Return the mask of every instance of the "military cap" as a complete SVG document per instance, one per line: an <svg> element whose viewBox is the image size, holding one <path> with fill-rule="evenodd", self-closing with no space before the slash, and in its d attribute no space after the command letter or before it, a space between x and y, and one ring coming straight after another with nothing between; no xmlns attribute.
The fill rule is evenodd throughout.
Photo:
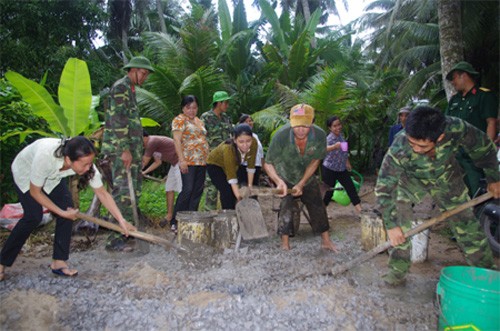
<svg viewBox="0 0 500 331"><path fill-rule="evenodd" d="M123 67L124 69L137 68L146 69L150 71L150 72L154 72L154 70L149 59L143 56L136 56L138 57L134 57Z"/></svg>
<svg viewBox="0 0 500 331"><path fill-rule="evenodd" d="M451 81L453 78L453 72L455 71L459 71L466 72L473 76L476 76L480 74L473 68L473 67L470 63L463 61L461 61L454 65L451 70L450 70L446 76L446 80Z"/></svg>
<svg viewBox="0 0 500 331"><path fill-rule="evenodd" d="M222 102L223 101L232 99L228 94L227 92L223 91L218 91L213 94L213 101L212 103L218 102Z"/></svg>

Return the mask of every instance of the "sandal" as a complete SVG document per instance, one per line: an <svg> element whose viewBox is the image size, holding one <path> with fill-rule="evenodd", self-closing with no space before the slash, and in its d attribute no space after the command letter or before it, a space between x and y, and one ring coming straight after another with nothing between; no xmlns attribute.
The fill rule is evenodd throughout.
<svg viewBox="0 0 500 331"><path fill-rule="evenodd" d="M72 274L66 273L65 270L70 270L69 267L61 267L63 268L53 269L51 268L52 273L59 276L68 277L73 277L77 275L78 275L78 271Z"/></svg>

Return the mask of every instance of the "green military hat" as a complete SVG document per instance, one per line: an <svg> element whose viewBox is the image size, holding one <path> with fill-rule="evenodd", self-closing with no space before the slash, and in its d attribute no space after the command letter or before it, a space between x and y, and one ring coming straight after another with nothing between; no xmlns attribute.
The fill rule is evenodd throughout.
<svg viewBox="0 0 500 331"><path fill-rule="evenodd" d="M212 103L218 102L222 102L223 101L232 99L228 94L227 92L223 91L218 91L213 94L213 101Z"/></svg>
<svg viewBox="0 0 500 331"><path fill-rule="evenodd" d="M140 68L150 70L148 71L153 72L155 71L152 66L150 60L143 56L136 56L138 57L134 57L122 68L126 69L135 68Z"/></svg>
<svg viewBox="0 0 500 331"><path fill-rule="evenodd" d="M473 76L477 76L480 73L476 71L470 63L463 61L461 61L454 65L447 75L446 74L446 79L450 82L453 78L453 72L455 71L459 71L466 72Z"/></svg>

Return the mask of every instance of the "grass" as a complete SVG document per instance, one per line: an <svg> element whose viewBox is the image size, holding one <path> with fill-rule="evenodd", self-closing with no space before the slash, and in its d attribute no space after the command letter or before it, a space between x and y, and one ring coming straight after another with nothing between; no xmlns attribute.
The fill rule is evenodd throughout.
<svg viewBox="0 0 500 331"><path fill-rule="evenodd" d="M164 183L160 183L152 181L144 180L142 184L141 196L139 202L139 210L151 220L159 220L165 217L166 213L166 198L164 186ZM87 188L80 192L80 211L85 212L89 207L93 196L93 192L91 188ZM106 215L109 213L102 205L100 211L101 215Z"/></svg>
<svg viewBox="0 0 500 331"><path fill-rule="evenodd" d="M142 184L141 196L139 202L139 208L142 214L151 220L158 221L164 218L167 212L166 203L165 187L163 182L161 183L148 180L144 180ZM80 209L83 213L89 208L93 195L92 188L87 188L80 192ZM199 210L203 210L204 204L204 192L199 205ZM100 215L107 215L108 213L106 209L101 206Z"/></svg>

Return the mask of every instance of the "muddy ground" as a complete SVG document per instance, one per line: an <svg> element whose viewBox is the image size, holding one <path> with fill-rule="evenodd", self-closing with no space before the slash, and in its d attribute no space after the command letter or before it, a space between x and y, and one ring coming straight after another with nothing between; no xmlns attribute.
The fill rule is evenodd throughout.
<svg viewBox="0 0 500 331"><path fill-rule="evenodd" d="M298 235L291 239L292 251L281 251L279 238L275 235L265 239L243 242L239 252L216 251L208 247L196 250L196 254L179 254L151 244L149 254L125 253L110 253L103 250L107 232L101 231L91 244L83 235L74 237L70 265L80 271L76 278L63 278L52 276L48 267L51 255L51 245L30 241L12 268L7 269L8 278L0 284L0 330L277 330L436 330L438 314L434 301L436 285L443 267L451 265L464 265L465 261L443 227L433 228L430 234L429 258L426 262L413 265L406 286L401 288L387 288L379 278L386 270L387 255L383 253L342 275L335 277L327 274L334 265L345 262L363 253L361 246L361 222L351 206L345 207L333 203L328 206L332 239L341 251L337 254L320 250L320 238L313 235L308 224L301 224ZM373 180L368 178L361 190L363 210L374 209ZM157 226L148 228L147 232L173 239L170 232ZM2 233L2 246L6 236ZM265 217L273 217L271 211Z"/></svg>

